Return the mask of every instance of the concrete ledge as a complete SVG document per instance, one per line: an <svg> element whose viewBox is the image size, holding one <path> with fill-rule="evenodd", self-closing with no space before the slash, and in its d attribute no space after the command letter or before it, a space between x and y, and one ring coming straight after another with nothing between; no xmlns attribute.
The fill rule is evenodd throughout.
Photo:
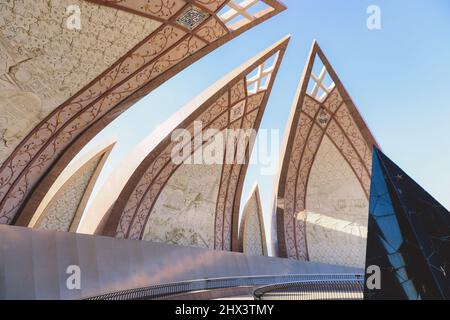
<svg viewBox="0 0 450 320"><path fill-rule="evenodd" d="M106 237L60 232L38 230L12 226L0 225L0 299L80 299L125 290L176 282L225 277L270 276L308 274L323 274L362 273L359 269L304 262L275 258L248 256L243 254L220 251L214 251L188 247L181 247L149 242L115 239ZM71 275L67 273L67 268L72 265L79 266L81 273L81 290L70 290L67 286L67 281Z"/></svg>

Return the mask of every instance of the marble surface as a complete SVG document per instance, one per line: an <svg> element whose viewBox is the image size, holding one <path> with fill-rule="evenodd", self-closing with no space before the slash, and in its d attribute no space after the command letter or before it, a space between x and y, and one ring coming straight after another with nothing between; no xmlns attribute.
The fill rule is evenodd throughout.
<svg viewBox="0 0 450 320"><path fill-rule="evenodd" d="M258 204L257 194L253 194L249 200L248 205L244 214L248 215L246 220L243 238L243 253L251 255L264 255L263 247L264 243L262 237L262 232L265 232L262 229L263 224L259 217L263 215L258 211L261 209Z"/></svg>
<svg viewBox="0 0 450 320"><path fill-rule="evenodd" d="M6 159L25 136L52 111L94 79L159 26L159 22L115 9L79 0L51 0L47 1L23 0L9 0L0 2L0 165ZM70 14L65 11L71 5L79 6L80 12L81 30L71 30L65 25Z"/></svg>
<svg viewBox="0 0 450 320"><path fill-rule="evenodd" d="M306 201L307 215L306 229L308 250L310 261L360 267L364 267L366 246L368 215L368 201L356 176L341 154L328 137L325 137L316 156L308 182Z"/></svg>
<svg viewBox="0 0 450 320"><path fill-rule="evenodd" d="M143 240L159 242L177 245L214 249L214 230L215 214L218 190L220 184L221 170L221 165L184 165L180 166L170 179L157 200L145 228Z"/></svg>
<svg viewBox="0 0 450 320"><path fill-rule="evenodd" d="M95 159L73 175L58 191L42 213L35 227L41 229L57 231L69 231L72 222L82 199L85 193L85 191L101 160L101 156L100 158Z"/></svg>

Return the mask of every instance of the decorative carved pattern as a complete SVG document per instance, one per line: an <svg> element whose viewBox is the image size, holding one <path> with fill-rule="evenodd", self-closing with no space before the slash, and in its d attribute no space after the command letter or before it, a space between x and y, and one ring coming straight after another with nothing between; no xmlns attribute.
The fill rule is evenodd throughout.
<svg viewBox="0 0 450 320"><path fill-rule="evenodd" d="M41 172L46 170L51 164L50 160L60 154L70 143L77 134L81 134L85 128L104 115L127 96L190 54L200 49L205 45L197 38L189 37L174 48L139 72L131 78L112 89L107 96L100 96L102 92L113 86L113 82L102 81L97 84L103 88L97 91L93 88L76 98L64 108L56 113L48 120L30 137L30 141L22 146L15 154L14 160L6 162L4 166L10 170L3 170L0 176L0 198L8 188L10 194L4 198L1 219L6 218L10 221L15 214L31 181L37 180ZM115 69L118 74L125 72L130 73L130 69L127 69L128 65L122 65L119 70ZM28 166L29 170L25 172L17 170ZM30 169L29 159L35 163ZM169 33L166 39L172 38ZM103 87L102 84L110 84ZM96 95L100 98L95 99ZM12 182L17 177L18 179Z"/></svg>
<svg viewBox="0 0 450 320"><path fill-rule="evenodd" d="M1 123L0 134L4 142L0 142L0 165L9 156L27 134L57 107L76 93L144 39L162 24L157 21L104 7L80 0L65 0L45 2L41 1L23 1L15 0L0 4L0 79L0 108L7 108L8 112L0 112L5 123ZM82 27L80 31L70 31L65 26L66 18L65 14L68 5L78 5L81 13ZM23 114L27 114L26 121L22 121Z"/></svg>
<svg viewBox="0 0 450 320"><path fill-rule="evenodd" d="M196 28L198 26L208 18L209 14L204 12L200 9L192 6L184 10L184 11L176 20L177 23L191 30Z"/></svg>
<svg viewBox="0 0 450 320"><path fill-rule="evenodd" d="M312 98L308 95L306 95L304 99L304 103L302 109L305 114L311 118L315 118L315 117L321 106L319 102Z"/></svg>
<svg viewBox="0 0 450 320"><path fill-rule="evenodd" d="M39 206L30 222L29 227L58 231L76 231L88 200L99 174L115 143L112 143L100 150L97 149L94 154L90 154L70 166L60 175Z"/></svg>
<svg viewBox="0 0 450 320"><path fill-rule="evenodd" d="M376 143L365 124L360 117L354 118L358 113L332 68L315 42L308 64L307 72L298 101L299 106L291 124L291 130L296 130L288 142L284 160L280 175L280 182L277 200L277 210L275 214L282 216L283 225L278 225L278 236L280 255L301 260L309 260L308 247L306 228L307 214L310 210L307 206L306 200L310 175L316 156L325 136L329 138L345 159L363 190L367 201L370 187L371 153L371 148ZM324 66L320 75L315 77L311 74L315 61L319 56ZM323 83L326 74L329 74L333 82L331 86L324 87ZM310 95L307 91L309 80L313 79L316 83ZM318 88L322 88L326 95L318 96Z"/></svg>
<svg viewBox="0 0 450 320"><path fill-rule="evenodd" d="M6 150L13 147L16 142L28 132L29 128L37 124L41 119L43 109L41 99L36 94L15 89L8 89L4 90L0 90L0 145Z"/></svg>
<svg viewBox="0 0 450 320"><path fill-rule="evenodd" d="M323 108L319 111L316 121L322 128L326 128L329 122L331 117L327 111Z"/></svg>
<svg viewBox="0 0 450 320"><path fill-rule="evenodd" d="M152 198L144 202L141 200L143 196L151 191L148 186L154 184L158 176L165 172L162 169L168 166L173 169L177 166L171 162L171 154L177 142L172 142L161 152L159 154L155 161L150 164L131 195L129 200L126 205L117 230L117 237L125 238L127 237L134 214L139 211L139 207L144 206L144 214L148 213L149 208L152 204L155 198ZM205 111L199 116L198 121L200 121L204 124L204 128L223 128L228 122L228 93L221 96L209 109ZM187 129L193 137L194 133L193 125L190 125ZM150 193L156 196L155 192ZM170 169L166 171L170 172Z"/></svg>
<svg viewBox="0 0 450 320"><path fill-rule="evenodd" d="M197 32L197 35L203 39L211 43L219 39L227 34L227 30L214 18L211 18L199 28Z"/></svg>
<svg viewBox="0 0 450 320"><path fill-rule="evenodd" d="M222 44L273 15L269 13L256 19L252 24L232 33L225 29L217 14L223 1L197 1L198 6L211 10L211 18L201 23L190 32L179 26L174 20L177 13L190 4L181 0L91 0L96 3L133 12L163 22L159 28L152 32L142 41L124 56L115 62L101 75L53 111L43 120L22 141L0 168L0 223L9 224L15 219L25 201L33 192L40 179L53 169L61 155L73 146L74 141L85 135L90 130L102 120L107 119L100 125L104 126L116 116L115 109L137 95L141 96L154 88L218 45ZM275 14L285 8L280 5L276 7ZM16 133L5 133L0 132L6 138ZM104 11L118 13L114 10L103 7ZM98 41L89 46L100 45ZM124 24L124 30L130 25ZM208 43L215 43L210 48ZM36 120L30 120L34 124Z"/></svg>
<svg viewBox="0 0 450 320"><path fill-rule="evenodd" d="M114 0L102 0L96 1L92 1L101 4L110 5L119 8L126 9L133 12L145 15L151 17L157 17L162 19L167 20L174 15L181 9L186 5L186 1L180 0Z"/></svg>
<svg viewBox="0 0 450 320"><path fill-rule="evenodd" d="M241 80L231 88L230 93L231 100L230 102L232 105L245 98L247 94L247 91L245 87L245 80Z"/></svg>
<svg viewBox="0 0 450 320"><path fill-rule="evenodd" d="M339 94L339 90L333 90L323 104L326 109L332 114L334 114L341 105L343 101L343 99L340 93Z"/></svg>
<svg viewBox="0 0 450 320"><path fill-rule="evenodd" d="M177 245L210 248L214 248L214 223L215 205L221 172L221 165L189 165L185 164L180 166L174 173L168 181L154 205L145 227L142 239L145 241L153 241Z"/></svg>
<svg viewBox="0 0 450 320"><path fill-rule="evenodd" d="M76 212L91 178L95 171L101 159L98 159L91 163L78 175L72 178L70 182L62 188L45 209L41 217L35 226L35 228L58 231L69 231Z"/></svg>
<svg viewBox="0 0 450 320"><path fill-rule="evenodd" d="M241 118L244 114L246 105L246 101L244 100L243 100L231 108L230 117L230 122L233 122Z"/></svg>
<svg viewBox="0 0 450 320"><path fill-rule="evenodd" d="M243 211L240 228L240 251L248 255L267 255L267 245L266 241L263 214L259 191L259 187L255 186L247 203Z"/></svg>
<svg viewBox="0 0 450 320"><path fill-rule="evenodd" d="M247 101L247 111L250 112L256 109L261 103L265 95L265 92L261 92L261 93L250 95Z"/></svg>
<svg viewBox="0 0 450 320"><path fill-rule="evenodd" d="M214 12L218 10L224 3L228 1L229 0L196 0L196 2L209 10Z"/></svg>
<svg viewBox="0 0 450 320"><path fill-rule="evenodd" d="M170 137L161 142L147 157L132 176L113 209L104 233L121 238L136 239L146 239L150 233L159 240L168 238L152 231L151 222L161 223L161 217L156 220L150 219L152 212L161 212L161 194L167 195L164 190L168 185L174 187L171 177L178 176L177 172L189 170L189 165L184 164L178 165L172 161L171 154L179 141L171 141ZM225 88L217 88L214 101L205 103L193 112L178 128L186 128L191 134L191 155L184 154L185 159L192 156L200 147L196 143L198 133L194 129L193 122L201 122L203 130L213 128L225 133L227 129L258 129L276 73L288 42L287 38L266 51L257 62L260 64L279 52L280 58L275 67L273 76L267 90L256 95L248 96L245 84L245 78L254 67L251 63L240 70ZM252 140L248 139L245 143L245 163L234 163L220 165L221 170L220 179L218 183L213 220L214 232L214 237L210 249L231 250L233 229L237 227L236 214L239 210L239 195L250 154ZM181 226L173 234L180 238L180 244L199 242L191 241L190 236L186 238L186 234L194 235L197 240L200 232L192 230L181 231ZM209 243L209 237L205 235L203 244Z"/></svg>
<svg viewBox="0 0 450 320"><path fill-rule="evenodd" d="M325 136L315 157L315 161L310 173L306 197L307 219L306 232L309 260L315 262L351 266L364 269L367 232L367 218L369 207L368 199L358 179L346 160L327 135Z"/></svg>
<svg viewBox="0 0 450 320"><path fill-rule="evenodd" d="M313 124L312 120L304 116L297 127L297 131L295 137L288 166L285 184L284 203L284 224L286 247L287 253L289 257L297 257L297 243L299 243L303 246L306 246L306 239L303 233L295 236L295 229L296 219L299 218L303 223L306 217L301 216L305 213L299 212L297 215L295 211L296 197L296 188L306 189L305 182L304 180L297 180L301 162L303 149L306 144L309 133L312 128ZM307 256L305 255L299 258L306 260Z"/></svg>

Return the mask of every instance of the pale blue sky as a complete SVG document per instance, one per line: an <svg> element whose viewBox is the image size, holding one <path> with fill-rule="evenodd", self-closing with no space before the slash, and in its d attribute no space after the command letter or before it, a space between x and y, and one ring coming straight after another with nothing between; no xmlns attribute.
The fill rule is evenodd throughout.
<svg viewBox="0 0 450 320"><path fill-rule="evenodd" d="M293 35L278 76L261 127L265 129L281 129L283 134L293 100L312 41L316 38L380 144L384 152L444 205L450 209L450 9L450 0L285 0L288 10L223 46L188 68L140 101L115 121L87 146L86 151L113 135L120 138L99 181L100 184L122 158L161 123L217 80L288 33ZM268 228L274 176L261 176L259 166L250 166L244 189L243 200L247 199L251 188L255 181L259 181ZM382 31L371 31L366 28L367 7L374 4L381 8L382 20ZM277 158L280 150L274 150Z"/></svg>

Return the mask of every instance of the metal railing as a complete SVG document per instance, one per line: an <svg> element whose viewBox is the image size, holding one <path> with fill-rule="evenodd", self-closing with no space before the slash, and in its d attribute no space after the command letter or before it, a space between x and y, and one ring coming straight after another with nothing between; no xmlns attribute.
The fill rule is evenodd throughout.
<svg viewBox="0 0 450 320"><path fill-rule="evenodd" d="M305 280L286 283L274 284L258 288L254 290L253 295L255 300L362 300L364 297L364 279L362 275L361 276L338 279L327 279Z"/></svg>
<svg viewBox="0 0 450 320"><path fill-rule="evenodd" d="M220 289L244 287L252 287L254 288L264 286L270 291L276 285L286 285L294 283L316 283L319 281L326 283L345 283L349 281L362 281L364 275L356 274L337 274L333 275L319 274L315 275L265 276L243 277L227 278L205 279L173 283L133 289L116 292L88 298L86 300L147 300L162 299L188 293Z"/></svg>

